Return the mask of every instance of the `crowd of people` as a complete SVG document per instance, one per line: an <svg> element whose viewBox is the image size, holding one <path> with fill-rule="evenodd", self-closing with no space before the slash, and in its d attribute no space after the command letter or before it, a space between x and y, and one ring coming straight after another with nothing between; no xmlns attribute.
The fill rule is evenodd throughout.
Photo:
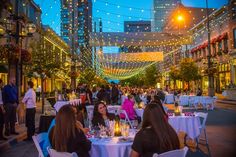
<svg viewBox="0 0 236 157"><path fill-rule="evenodd" d="M180 148L177 134L168 122L168 117L162 105L165 98L165 91L152 88L143 89L139 88L121 87L116 84L112 83L111 86L92 87L92 88L85 84L79 84L76 90L82 101L81 105L78 107L74 107L70 105L66 105L61 108L56 115L56 117L48 131L48 137L49 141L47 146L49 145L58 152L76 152L81 157L88 157L91 146L91 142L87 139L86 135L90 129L85 128L83 114L80 112L86 112L85 106L90 105L94 105L94 109L92 123L93 127L100 126L108 127L108 122L117 118L124 118L124 114L117 115L108 112L107 105L120 105L123 110L125 110L130 120L136 120L141 121L140 117L137 116L133 107L141 107L145 108L143 118L142 125L135 137L133 142L131 155L132 157L143 156L143 157L152 155L154 153L161 153ZM16 108L19 103L17 97L17 91L14 78L12 79L8 85L2 87L2 82L0 79L0 140L5 140L5 136L12 134L19 134L15 131L16 113ZM34 86L33 82L29 81L28 84L28 89L22 101L26 106L26 114L27 140L32 140L32 137L35 133L36 94L33 88ZM5 125L5 133L2 132Z"/></svg>
<svg viewBox="0 0 236 157"><path fill-rule="evenodd" d="M161 102L157 96L154 96L150 103L145 107L143 120L142 125L140 129L135 136L132 146L131 157L136 157L140 156L145 157L151 156L155 153L161 153L180 148L179 140L177 134L173 128L169 125L167 115L164 110ZM78 156L83 157L90 157L89 152L91 148L91 143L86 136L88 129L83 127L81 123L77 118L77 112L76 108L70 105L64 105L59 111L56 116L56 121L54 125L49 132L49 136L50 144L52 148L59 152L76 152ZM96 102L94 109L94 116L92 122L94 126L102 125L102 126L106 127L107 121L114 120L116 115L108 112L107 109L107 105L103 102Z"/></svg>
<svg viewBox="0 0 236 157"><path fill-rule="evenodd" d="M109 105L121 105L121 108L127 112L127 114L131 120L138 118L134 110L134 106L140 104L145 105L143 120L142 125L135 137L133 142L131 156L133 157L142 156L144 157L149 156L155 153L161 153L172 150L179 149L179 140L177 134L168 122L168 118L167 114L164 110L162 103L164 94L162 90L148 89L143 89L124 87L119 87L115 84L112 84L110 89L109 86L102 86L98 88L92 88L91 91L87 85L82 85L78 86L77 91L84 97L82 103L84 105L94 105L93 117L92 122L93 128L99 128L100 126L107 127L110 120L115 120L117 117L122 119L124 115L117 115L108 112L107 107ZM91 142L85 136L89 129L84 127L83 122L83 118L78 118L78 114L83 110L69 105L64 105L59 111L56 116L56 124L49 132L50 145L56 150L60 152L76 152L78 156L89 157L89 151L91 148ZM72 110L76 110L76 114L71 114L75 112ZM63 129L59 129L63 127Z"/></svg>

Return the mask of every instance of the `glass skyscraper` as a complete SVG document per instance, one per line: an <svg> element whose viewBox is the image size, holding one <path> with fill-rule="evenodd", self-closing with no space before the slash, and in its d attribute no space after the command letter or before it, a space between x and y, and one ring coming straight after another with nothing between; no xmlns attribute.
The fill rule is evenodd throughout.
<svg viewBox="0 0 236 157"><path fill-rule="evenodd" d="M71 51L77 52L78 55L83 66L83 62L88 63L92 62L91 53L91 49L89 45L89 33L92 32L92 1L90 0L62 0L61 3L61 37L70 45L73 50Z"/></svg>

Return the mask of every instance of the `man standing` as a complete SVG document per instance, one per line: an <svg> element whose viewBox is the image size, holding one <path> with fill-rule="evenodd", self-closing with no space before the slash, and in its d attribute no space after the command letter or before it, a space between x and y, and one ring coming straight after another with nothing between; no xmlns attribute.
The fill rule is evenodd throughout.
<svg viewBox="0 0 236 157"><path fill-rule="evenodd" d="M36 89L36 102L40 102L41 88L39 85Z"/></svg>
<svg viewBox="0 0 236 157"><path fill-rule="evenodd" d="M4 87L3 90L3 95L2 93L4 106L6 112L5 123L5 134L6 136L10 136L10 134L18 135L19 133L18 134L15 130L16 115L17 103L18 105L17 87L15 86L16 80L15 82L15 78L11 78L9 84Z"/></svg>
<svg viewBox="0 0 236 157"><path fill-rule="evenodd" d="M24 97L22 101L26 106L26 119L27 135L27 139L24 140L32 140L32 136L34 135L35 131L35 121L36 105L36 94L33 88L34 85L32 81L29 81L28 84L28 91L26 92Z"/></svg>

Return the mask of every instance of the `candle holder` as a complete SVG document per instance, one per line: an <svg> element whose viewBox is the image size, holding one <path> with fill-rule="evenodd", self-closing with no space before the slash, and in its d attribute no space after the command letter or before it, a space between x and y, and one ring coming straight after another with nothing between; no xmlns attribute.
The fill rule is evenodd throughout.
<svg viewBox="0 0 236 157"><path fill-rule="evenodd" d="M116 119L115 124L114 130L115 128L114 132L114 136L121 136L121 133L120 122L121 121L117 120Z"/></svg>

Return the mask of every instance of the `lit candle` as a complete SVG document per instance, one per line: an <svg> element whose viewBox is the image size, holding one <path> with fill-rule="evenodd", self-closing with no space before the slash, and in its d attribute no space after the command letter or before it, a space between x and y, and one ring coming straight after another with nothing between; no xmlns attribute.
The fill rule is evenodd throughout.
<svg viewBox="0 0 236 157"><path fill-rule="evenodd" d="M115 122L115 126L114 130L115 128L114 135L117 136L121 136L120 124L119 120L116 120Z"/></svg>
<svg viewBox="0 0 236 157"><path fill-rule="evenodd" d="M176 106L174 112L176 116L180 115L180 113L179 106Z"/></svg>

